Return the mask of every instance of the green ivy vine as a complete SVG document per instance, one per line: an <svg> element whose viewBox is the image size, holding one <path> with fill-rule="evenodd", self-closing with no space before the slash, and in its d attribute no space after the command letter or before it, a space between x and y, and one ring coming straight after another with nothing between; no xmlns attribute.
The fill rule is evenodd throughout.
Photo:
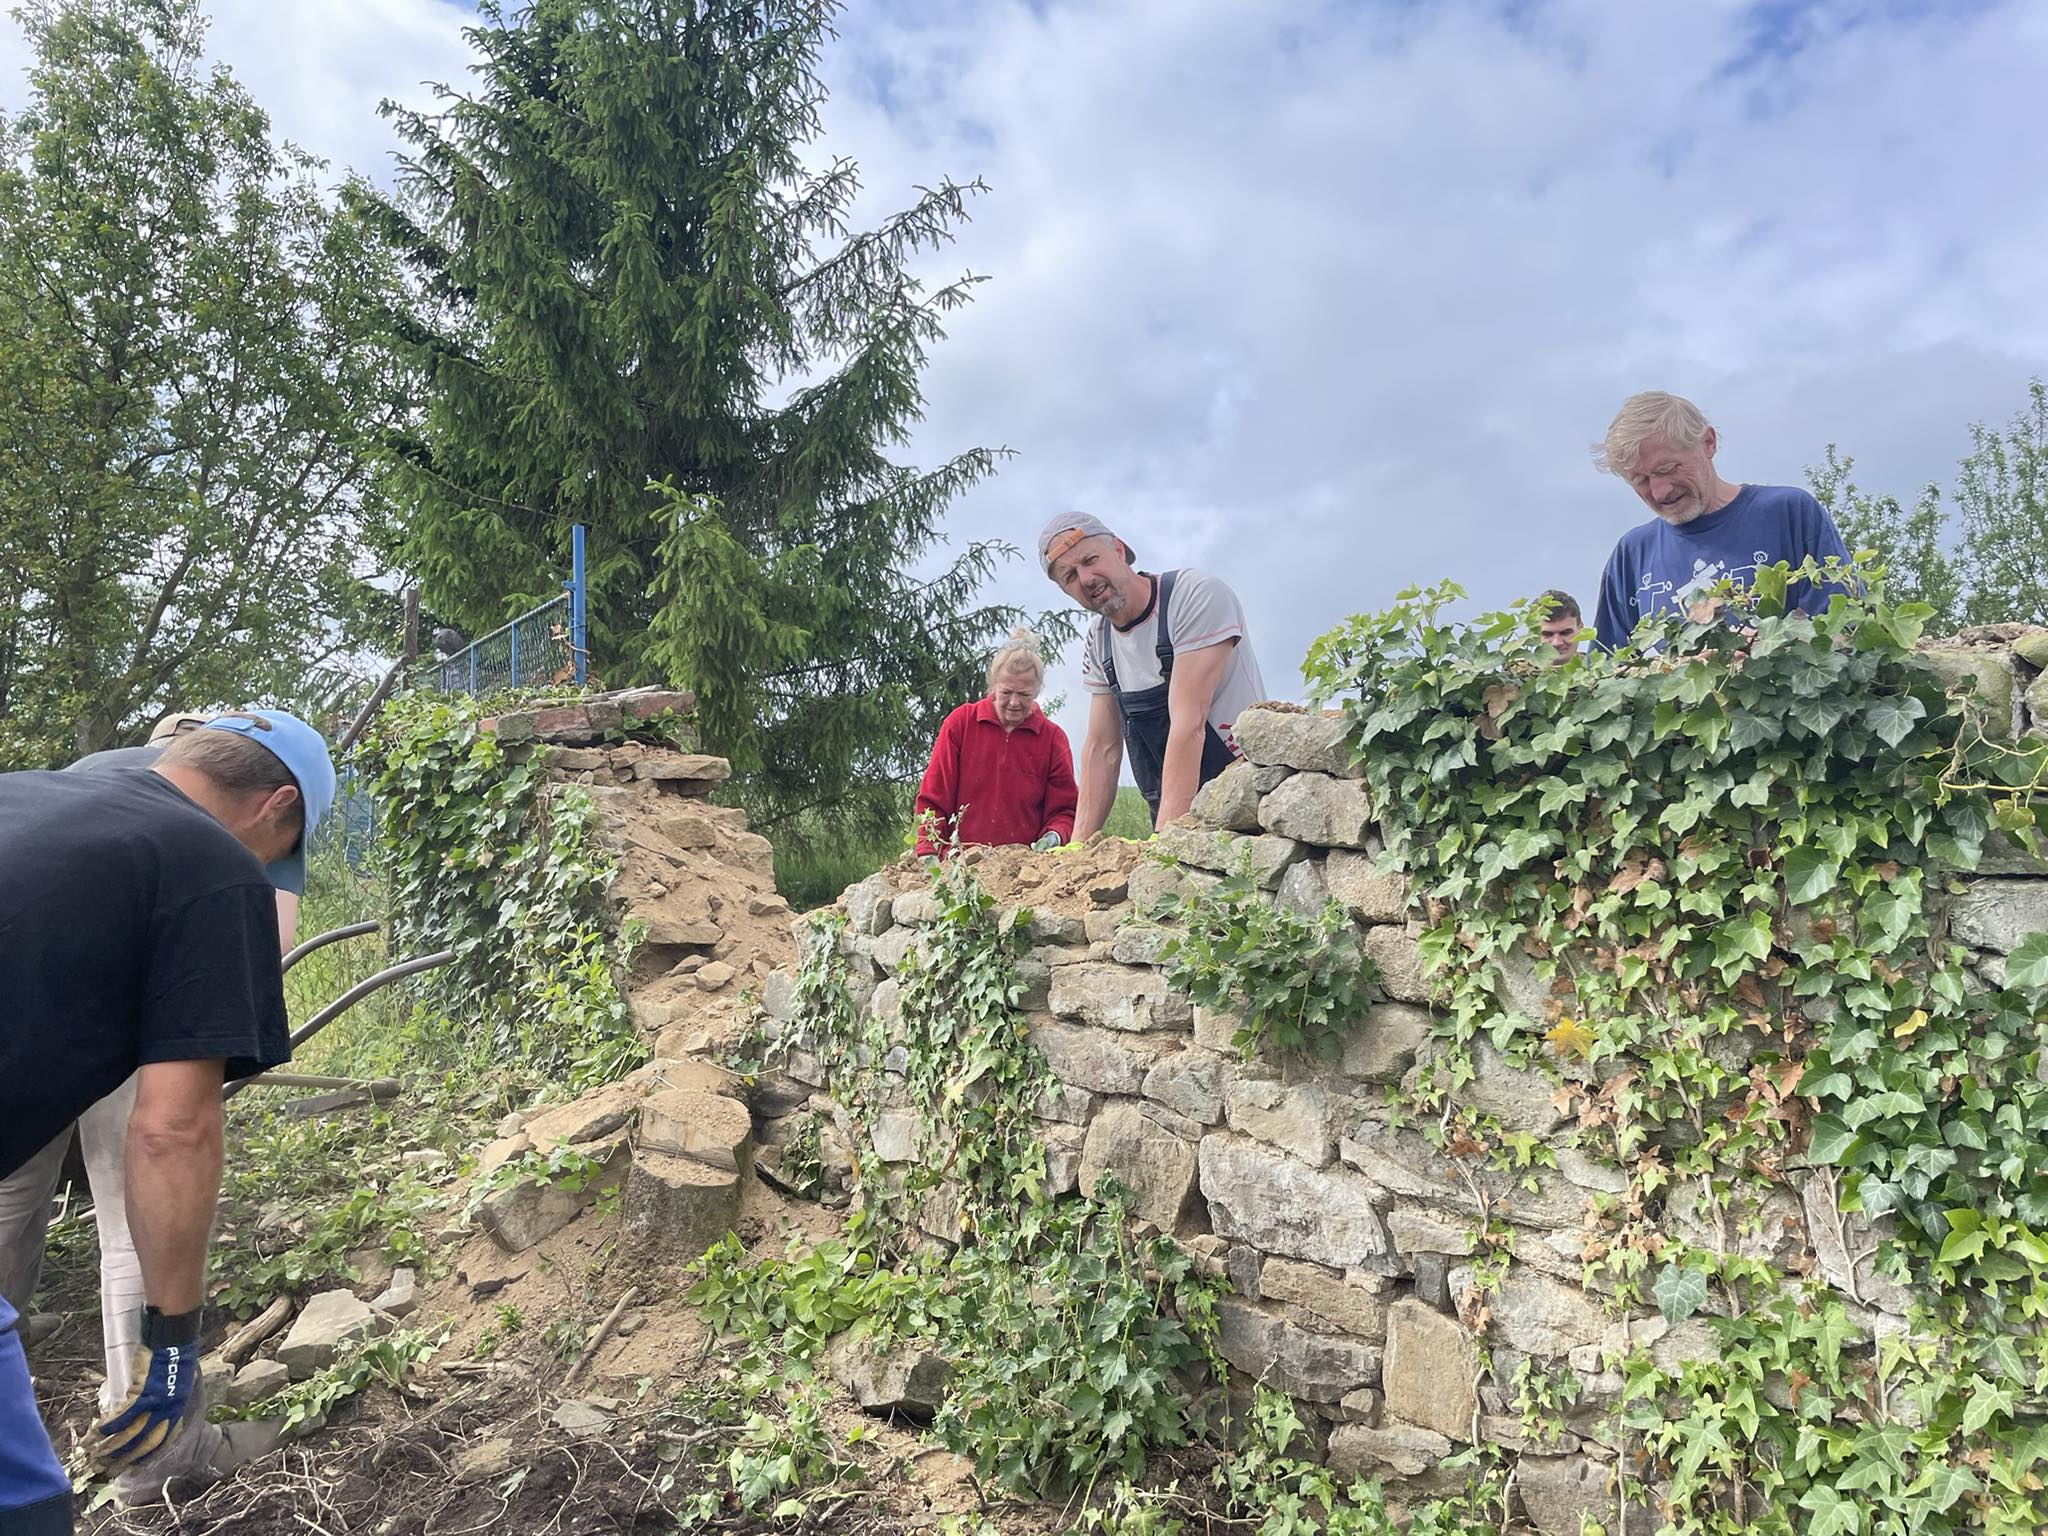
<svg viewBox="0 0 2048 1536"><path fill-rule="evenodd" d="M1635 1436L1636 1489L1673 1532L2014 1533L2048 1529L2048 1332L2048 1091L2040 1080L2048 937L2027 939L1996 978L1946 937L1945 898L1996 827L2032 845L2044 744L2000 742L1914 649L1929 610L1885 598L1879 573L1776 568L1704 622L1673 619L1639 633L1635 647L1550 666L1527 604L1457 625L1442 617L1456 586L1406 591L1388 611L1351 620L1315 644L1307 668L1321 700L1344 699L1348 736L1424 925L1422 955L1449 1013L1421 1093L1454 1156L1485 1152L1488 1129L1461 1116L1451 1092L1477 1041L1558 1073L1578 1144L1625 1172L1626 1192L1595 1198L1584 1253L1588 1276L1627 1304L1649 1293L1674 1324L1699 1311L1719 1340L1719 1360L1662 1372L1640 1353L1629 1361L1622 1419ZM1775 1229L1795 1183L1811 1178L1829 1215L1877 1222L1877 1277L1848 1264L1849 1300L1781 1269ZM1909 1315L1890 1324L1861 1305L1858 1274L1910 1287ZM1803 575L1843 586L1819 616L1788 608L1787 587Z"/></svg>
<svg viewBox="0 0 2048 1536"><path fill-rule="evenodd" d="M413 692L387 704L365 748L380 809L380 840L390 867L393 952L455 951L455 962L427 975L434 1006L477 1034L501 1058L579 1090L618 1078L645 1059L646 1049L633 1030L620 983L632 943L609 897L616 866L597 838L594 805L582 789L549 781L534 747L505 747L480 727L488 709L475 699Z"/></svg>

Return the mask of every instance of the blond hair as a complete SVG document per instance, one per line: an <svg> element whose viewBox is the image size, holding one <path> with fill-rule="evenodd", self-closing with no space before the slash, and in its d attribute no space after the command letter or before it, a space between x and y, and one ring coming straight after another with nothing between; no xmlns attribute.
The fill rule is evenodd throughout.
<svg viewBox="0 0 2048 1536"><path fill-rule="evenodd" d="M993 692L1003 674L1028 668L1033 671L1039 685L1043 686L1044 664L1038 638L1028 627L1017 626L1003 645L996 650L989 665L987 676L989 687Z"/></svg>
<svg viewBox="0 0 2048 1536"><path fill-rule="evenodd" d="M1602 442L1591 449L1596 469L1626 478L1635 471L1642 443L1653 436L1666 437L1675 448L1688 449L1700 444L1710 427L1701 411L1686 398L1660 391L1644 391L1628 397L1615 416Z"/></svg>

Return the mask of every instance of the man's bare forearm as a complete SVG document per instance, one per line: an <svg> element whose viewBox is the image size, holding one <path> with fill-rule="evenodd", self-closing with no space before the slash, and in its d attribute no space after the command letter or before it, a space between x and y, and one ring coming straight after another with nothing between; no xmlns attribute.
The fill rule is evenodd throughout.
<svg viewBox="0 0 2048 1536"><path fill-rule="evenodd" d="M221 1116L216 1092L210 1117L203 1113L173 1121L131 1122L125 1149L126 1206L129 1226L142 1272L147 1303L166 1313L182 1313L198 1307L203 1300L206 1255L217 1204L223 1164Z"/></svg>
<svg viewBox="0 0 2048 1536"><path fill-rule="evenodd" d="M1202 728L1193 729L1173 728L1170 732L1161 770L1161 792L1157 821L1162 828L1187 812L1197 789L1206 722L1202 722Z"/></svg>
<svg viewBox="0 0 2048 1536"><path fill-rule="evenodd" d="M1083 842L1104 826L1114 804L1121 752L1086 750L1083 755L1078 788L1078 801L1072 841Z"/></svg>

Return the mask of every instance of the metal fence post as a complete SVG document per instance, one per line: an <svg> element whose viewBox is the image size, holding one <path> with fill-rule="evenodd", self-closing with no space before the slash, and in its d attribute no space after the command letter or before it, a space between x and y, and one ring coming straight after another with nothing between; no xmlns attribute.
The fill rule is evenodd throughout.
<svg viewBox="0 0 2048 1536"><path fill-rule="evenodd" d="M575 524L572 528L572 573L567 585L570 592L569 634L575 678L578 687L584 686L587 680L586 624L587 618L587 599L585 549L585 525Z"/></svg>

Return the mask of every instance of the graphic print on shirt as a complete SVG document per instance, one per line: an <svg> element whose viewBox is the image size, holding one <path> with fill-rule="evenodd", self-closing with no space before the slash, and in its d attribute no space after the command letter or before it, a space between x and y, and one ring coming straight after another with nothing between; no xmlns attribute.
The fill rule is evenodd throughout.
<svg viewBox="0 0 2048 1536"><path fill-rule="evenodd" d="M1633 603L1637 613L1646 616L1667 607L1689 613L1692 603L1726 580L1733 580L1737 586L1751 585L1758 570L1772 563L1768 551L1752 551L1751 564L1731 567L1723 560L1706 561L1695 558L1691 576L1679 587L1670 579L1659 581L1652 570L1643 571Z"/></svg>

